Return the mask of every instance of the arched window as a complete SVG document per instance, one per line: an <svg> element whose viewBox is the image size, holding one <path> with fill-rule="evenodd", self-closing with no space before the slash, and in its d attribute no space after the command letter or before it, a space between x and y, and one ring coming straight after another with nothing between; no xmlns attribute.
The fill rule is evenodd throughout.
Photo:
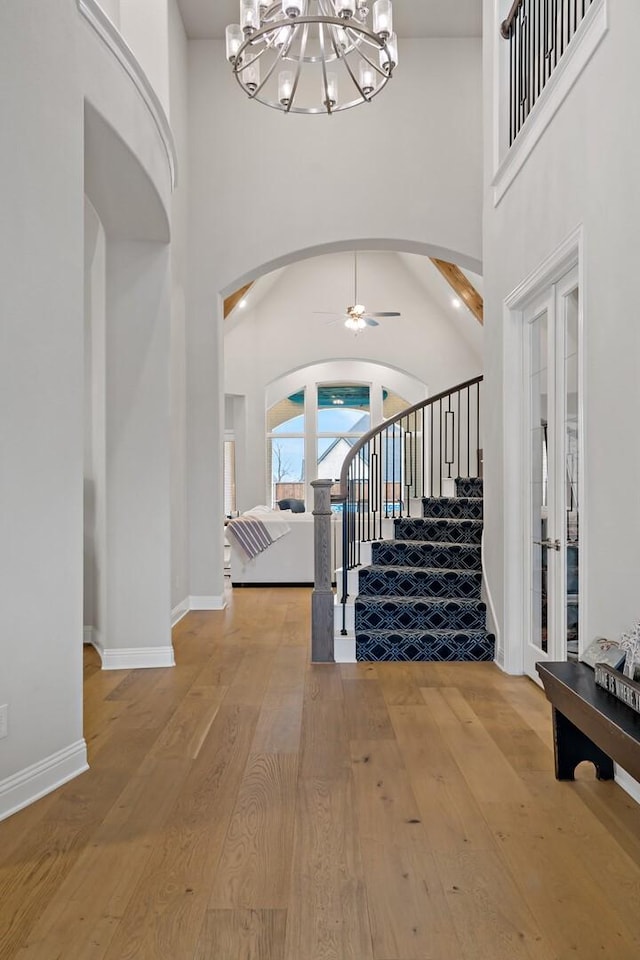
<svg viewBox="0 0 640 960"><path fill-rule="evenodd" d="M352 446L375 424L409 406L409 402L381 384L366 383L354 381L310 382L305 387L274 403L267 411L267 475L269 486L268 498L274 507L280 500L292 498L311 503L309 486L312 480L320 478L338 481L344 460ZM332 492L338 492L337 482Z"/></svg>

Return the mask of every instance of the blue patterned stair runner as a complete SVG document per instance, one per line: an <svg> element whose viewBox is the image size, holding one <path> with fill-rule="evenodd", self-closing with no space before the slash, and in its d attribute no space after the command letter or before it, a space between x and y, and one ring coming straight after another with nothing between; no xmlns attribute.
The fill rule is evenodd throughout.
<svg viewBox="0 0 640 960"><path fill-rule="evenodd" d="M455 483L456 497L423 498L423 518L403 518L395 521L395 539L372 543L372 564L359 570L359 594L355 602L356 659L362 661L480 661L493 660L495 639L486 629L486 608L480 597L481 591L482 479L458 478Z"/></svg>

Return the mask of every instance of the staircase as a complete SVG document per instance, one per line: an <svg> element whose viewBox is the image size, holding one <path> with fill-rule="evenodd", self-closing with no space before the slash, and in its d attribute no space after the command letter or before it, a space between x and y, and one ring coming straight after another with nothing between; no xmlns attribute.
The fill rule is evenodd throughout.
<svg viewBox="0 0 640 960"><path fill-rule="evenodd" d="M371 565L359 568L359 591L355 603L356 659L360 661L484 661L493 659L495 637L486 630L486 607L481 598L482 479L458 478L455 482L455 497L424 497L422 518L403 517L394 520L394 539L375 541L371 547Z"/></svg>

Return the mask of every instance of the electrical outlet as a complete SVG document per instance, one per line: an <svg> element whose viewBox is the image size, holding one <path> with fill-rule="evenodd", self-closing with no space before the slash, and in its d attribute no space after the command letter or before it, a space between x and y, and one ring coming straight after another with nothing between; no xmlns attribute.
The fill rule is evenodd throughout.
<svg viewBox="0 0 640 960"><path fill-rule="evenodd" d="M8 735L8 705L6 704L0 706L0 739L6 738Z"/></svg>

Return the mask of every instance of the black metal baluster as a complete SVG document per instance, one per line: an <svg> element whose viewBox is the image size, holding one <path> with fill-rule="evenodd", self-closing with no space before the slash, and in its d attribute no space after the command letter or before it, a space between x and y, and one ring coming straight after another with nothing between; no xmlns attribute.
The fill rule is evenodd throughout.
<svg viewBox="0 0 640 960"><path fill-rule="evenodd" d="M380 508L378 516L378 527L377 536L374 536L374 539L381 539L382 535L383 517L384 513L383 506L386 502L386 484L384 484L383 473L383 447L381 447L379 451L379 462L378 471L379 469L378 483L380 491ZM386 437L386 429L382 435L381 433L381 440Z"/></svg>
<svg viewBox="0 0 640 960"><path fill-rule="evenodd" d="M480 385L478 382L476 389L477 389L476 412L476 476L480 476L480 464L479 460L480 452L479 454L480 449L479 445L480 441Z"/></svg>
<svg viewBox="0 0 640 960"><path fill-rule="evenodd" d="M430 419L431 420L429 428L429 496L434 497L433 486L433 406L429 407Z"/></svg>
<svg viewBox="0 0 640 960"><path fill-rule="evenodd" d="M461 422L460 399L460 390L457 393L457 439L456 462L456 468L459 476L460 460L460 451L461 429Z"/></svg>
<svg viewBox="0 0 640 960"><path fill-rule="evenodd" d="M471 465L471 459L473 448L473 441L471 440L472 430L472 416L473 404L471 394L471 388L467 388L467 433L469 440L468 446L467 469L465 476L471 477L474 476Z"/></svg>
<svg viewBox="0 0 640 960"><path fill-rule="evenodd" d="M532 15L532 6L535 0L527 0L527 64L527 116L530 112L533 104L534 48L534 19Z"/></svg>
<svg viewBox="0 0 640 960"><path fill-rule="evenodd" d="M422 407L421 414L421 435L422 457L421 495L423 499L426 493L425 487L426 469L426 454L425 431L425 409Z"/></svg>
<svg viewBox="0 0 640 960"><path fill-rule="evenodd" d="M513 33L511 30L509 37L509 65L510 87L509 112L509 144L512 145L515 137L514 126L514 52Z"/></svg>

